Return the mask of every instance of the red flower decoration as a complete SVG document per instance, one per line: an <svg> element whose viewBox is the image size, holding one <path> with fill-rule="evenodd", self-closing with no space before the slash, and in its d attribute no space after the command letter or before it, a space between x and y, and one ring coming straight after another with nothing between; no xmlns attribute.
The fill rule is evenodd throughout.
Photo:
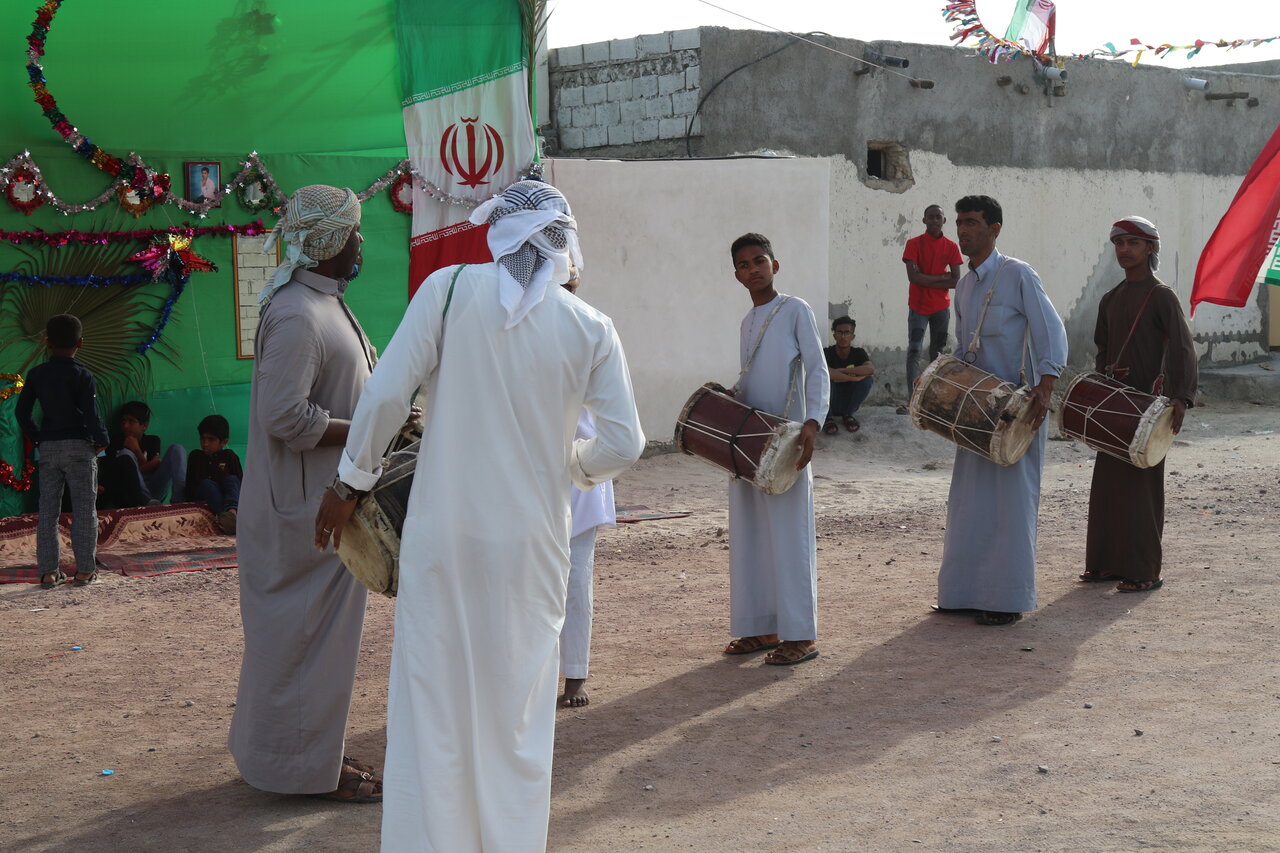
<svg viewBox="0 0 1280 853"><path fill-rule="evenodd" d="M30 169L23 167L16 168L4 190L5 198L12 207L28 215L45 203L45 196L37 176Z"/></svg>

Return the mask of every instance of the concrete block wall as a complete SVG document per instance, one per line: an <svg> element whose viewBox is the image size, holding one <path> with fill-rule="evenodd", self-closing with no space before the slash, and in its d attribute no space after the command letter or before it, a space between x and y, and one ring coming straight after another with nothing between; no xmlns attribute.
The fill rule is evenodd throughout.
<svg viewBox="0 0 1280 853"><path fill-rule="evenodd" d="M238 346L237 355L242 358L251 358L254 354L254 345L259 317L258 299L280 262L279 251L268 253L264 251L266 236L252 236L236 235L234 239L237 327Z"/></svg>
<svg viewBox="0 0 1280 853"><path fill-rule="evenodd" d="M700 96L701 38L697 28L561 48L550 52L549 61L552 98L552 131L547 135L557 141L557 152L564 154L665 140L682 140L689 131L692 118L692 136L701 136L701 120L694 115Z"/></svg>

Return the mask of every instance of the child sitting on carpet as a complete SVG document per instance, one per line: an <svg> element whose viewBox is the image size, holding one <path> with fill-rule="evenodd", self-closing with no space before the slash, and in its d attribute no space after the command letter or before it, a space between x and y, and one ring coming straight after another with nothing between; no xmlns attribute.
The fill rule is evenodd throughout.
<svg viewBox="0 0 1280 853"><path fill-rule="evenodd" d="M181 444L172 444L162 456L160 437L146 433L153 415L148 405L140 401L129 401L122 406L120 412L122 437L109 445L102 463L100 475L105 501L117 508L162 504L166 489L172 489L172 503L183 503L185 489L186 451Z"/></svg>
<svg viewBox="0 0 1280 853"><path fill-rule="evenodd" d="M69 489L73 514L71 535L76 565L75 586L91 584L96 575L97 518L95 504L97 484L95 456L109 441L96 405L96 385L92 373L73 357L83 344L81 320L72 314L51 316L46 325L46 343L50 356L47 361L30 369L16 406L16 417L23 431L39 451L39 516L37 528L37 564L42 588L52 589L66 579L60 570L58 520L65 485ZM41 405L41 425L37 427L31 415L36 401Z"/></svg>
<svg viewBox="0 0 1280 853"><path fill-rule="evenodd" d="M189 453L186 475L186 496L192 500L205 502L216 515L218 524L226 534L235 534L238 501L243 473L240 460L235 452L227 448L229 437L229 423L225 417L214 414L204 418L198 425L200 449Z"/></svg>

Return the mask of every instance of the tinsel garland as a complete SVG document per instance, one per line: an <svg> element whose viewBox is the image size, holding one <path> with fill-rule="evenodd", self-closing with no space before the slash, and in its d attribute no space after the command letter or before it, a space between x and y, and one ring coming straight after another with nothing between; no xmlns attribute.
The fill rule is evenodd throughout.
<svg viewBox="0 0 1280 853"><path fill-rule="evenodd" d="M82 232L74 229L60 232L47 232L42 229L26 231L0 231L0 241L6 241L16 245L24 243L40 243L54 247L61 247L71 244L87 244L106 245L112 243L144 240L149 241L157 237L172 234L189 237L208 236L257 236L268 233L271 229L265 226L260 218L246 225L190 226L176 226L165 229L143 229L131 231L107 232Z"/></svg>
<svg viewBox="0 0 1280 853"><path fill-rule="evenodd" d="M0 460L0 484L19 492L29 491L33 486L36 467L32 458L32 443L24 434L23 441L22 473L21 478L14 477L14 467L4 460ZM16 384L0 390L0 400L4 400L21 390L24 384L20 374L0 374L0 379L8 379Z"/></svg>
<svg viewBox="0 0 1280 853"><path fill-rule="evenodd" d="M167 187L163 195L155 198L155 202L173 204L202 218L213 208L219 206L225 195L255 182L262 185L264 200L270 200L268 205L276 210L288 200L255 150L241 162L241 168L214 198L199 202L192 202L169 193ZM17 170L27 170L33 175L37 194L43 196L54 208L67 215L94 210L114 197L120 187L132 187L131 183L119 176L98 196L86 202L71 204L61 199L49 188L28 150L10 159L0 170L0 191L8 197L9 186L17 180ZM403 160L356 196L362 202L385 190L403 175L408 175L420 184L428 196L440 203L474 208L487 199L453 195L424 178L407 161ZM137 154L130 154L129 166L146 171L151 171ZM531 163L524 171L525 177L540 174L541 163Z"/></svg>
<svg viewBox="0 0 1280 853"><path fill-rule="evenodd" d="M120 175L126 165L123 161L110 155L79 133L59 109L55 99L47 88L44 70L40 62L45 52L45 45L51 26L52 20L63 0L47 0L37 10L31 34L27 39L28 45L26 70L29 78L29 84L35 95L35 99L52 126L75 151L100 169L114 176Z"/></svg>
<svg viewBox="0 0 1280 853"><path fill-rule="evenodd" d="M136 353L144 354L160 340L163 330L169 321L174 307L185 288L186 284L185 280L179 283L174 283L170 294L163 305L156 325L149 337L135 348Z"/></svg>
<svg viewBox="0 0 1280 853"><path fill-rule="evenodd" d="M133 274L121 276L103 276L93 275L71 276L45 276L10 272L0 274L0 282L16 282L28 285L42 285L47 287L64 285L98 287L120 285L129 286L154 280L151 274Z"/></svg>
<svg viewBox="0 0 1280 853"><path fill-rule="evenodd" d="M159 241L131 257L130 261L138 263L151 272L152 280L169 282L172 287L170 294L162 307L157 323L149 337L135 348L137 353L144 354L157 343L171 317L174 306L184 290L192 272L217 271L216 265L190 251L191 238L169 234L166 241Z"/></svg>
<svg viewBox="0 0 1280 853"><path fill-rule="evenodd" d="M0 373L0 380L4 380L13 383L0 389L0 402L7 400L12 396L21 392L25 384L21 374L13 373Z"/></svg>

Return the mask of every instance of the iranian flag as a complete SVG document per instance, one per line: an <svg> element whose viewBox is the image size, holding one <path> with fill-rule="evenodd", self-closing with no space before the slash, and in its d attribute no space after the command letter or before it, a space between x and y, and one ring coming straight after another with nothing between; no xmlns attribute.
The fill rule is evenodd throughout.
<svg viewBox="0 0 1280 853"><path fill-rule="evenodd" d="M415 179L412 194L413 210L410 249L410 296L432 271L455 263L483 263L491 260L486 241L487 226L473 226L466 221L472 207L457 202L458 198L481 202L511 185L527 169L537 154L529 94L529 80L519 0L396 0L396 24L404 96L403 110L408 156L413 168L435 191Z"/></svg>
<svg viewBox="0 0 1280 853"><path fill-rule="evenodd" d="M1054 3L1049 0L1017 0L1017 5L1004 39L1022 44L1038 56L1046 54L1055 35L1056 23L1056 12Z"/></svg>

